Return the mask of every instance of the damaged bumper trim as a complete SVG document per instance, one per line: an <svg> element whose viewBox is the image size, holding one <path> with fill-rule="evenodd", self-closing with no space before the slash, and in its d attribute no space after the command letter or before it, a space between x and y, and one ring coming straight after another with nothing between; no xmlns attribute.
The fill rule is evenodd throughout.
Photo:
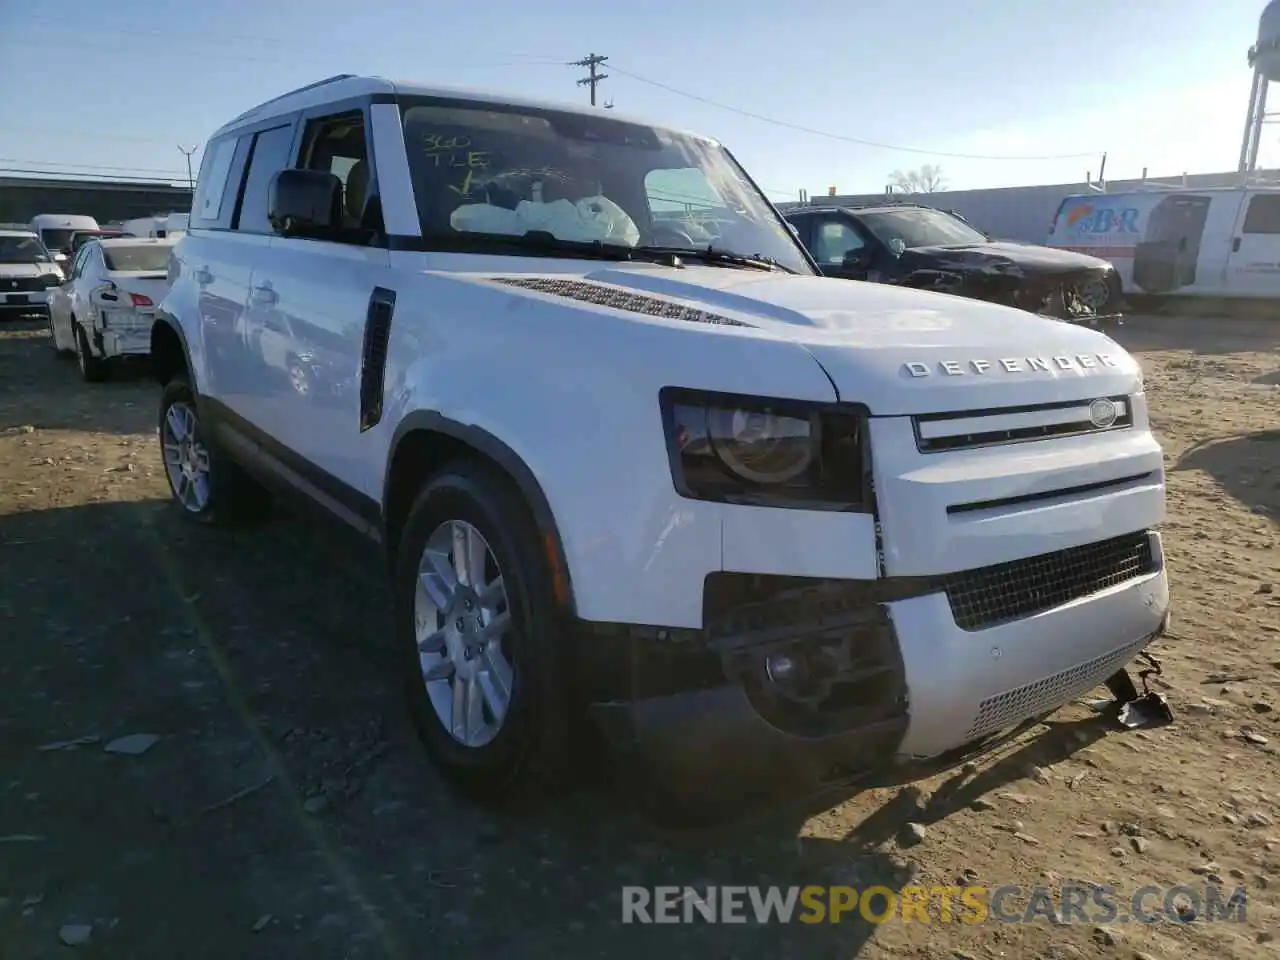
<svg viewBox="0 0 1280 960"><path fill-rule="evenodd" d="M1162 570L1022 620L973 633L955 624L945 593L904 590L898 598L882 583L814 580L797 587L797 578L712 574L705 591L705 629L695 630L577 622L578 667L590 712L634 794L652 808L725 812L783 796L893 774L894 769L973 753L1013 728L1043 716L1118 674L1163 628L1168 586Z"/></svg>

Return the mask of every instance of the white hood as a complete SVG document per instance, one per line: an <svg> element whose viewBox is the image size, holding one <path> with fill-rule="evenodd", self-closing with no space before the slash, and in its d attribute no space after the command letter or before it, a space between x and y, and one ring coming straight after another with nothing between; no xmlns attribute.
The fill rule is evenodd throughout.
<svg viewBox="0 0 1280 960"><path fill-rule="evenodd" d="M874 415L901 415L1045 403L1128 394L1140 389L1141 367L1117 343L1097 331L1045 318L1016 309L965 298L874 283L712 267L688 267L678 272L628 267L605 268L585 275L584 279L677 299L714 311L803 345L829 374L842 400L865 403Z"/></svg>
<svg viewBox="0 0 1280 960"><path fill-rule="evenodd" d="M0 263L0 280L6 279L39 277L46 275L62 276L60 269L53 263Z"/></svg>

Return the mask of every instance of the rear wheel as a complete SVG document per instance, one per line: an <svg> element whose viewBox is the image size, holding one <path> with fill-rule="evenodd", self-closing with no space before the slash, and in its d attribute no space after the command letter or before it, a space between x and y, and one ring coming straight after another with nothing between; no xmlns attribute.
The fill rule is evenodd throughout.
<svg viewBox="0 0 1280 960"><path fill-rule="evenodd" d="M566 763L569 722L564 651L556 632L549 566L538 547L540 538L522 499L506 479L479 465L462 462L437 474L421 489L402 532L395 570L396 634L405 676L407 703L420 738L430 757L456 787L477 800L506 806L528 804L544 798L561 782Z"/></svg>
<svg viewBox="0 0 1280 960"><path fill-rule="evenodd" d="M73 333L75 340L75 350L80 371L83 378L86 382L99 382L105 379L108 372L106 360L93 356L86 332L81 325L76 322L73 326Z"/></svg>
<svg viewBox="0 0 1280 960"><path fill-rule="evenodd" d="M225 523L258 518L268 501L266 492L233 463L221 455L211 443L201 422L193 393L185 378L178 377L167 382L161 398L158 431L165 471L174 502L186 518L201 524Z"/></svg>

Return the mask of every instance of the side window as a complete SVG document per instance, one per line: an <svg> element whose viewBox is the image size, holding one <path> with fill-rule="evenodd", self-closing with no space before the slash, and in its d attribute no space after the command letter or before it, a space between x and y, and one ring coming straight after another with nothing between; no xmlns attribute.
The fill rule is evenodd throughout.
<svg viewBox="0 0 1280 960"><path fill-rule="evenodd" d="M73 280L77 279L82 275L90 250L89 246L85 244L80 250L72 264L68 275L68 279Z"/></svg>
<svg viewBox="0 0 1280 960"><path fill-rule="evenodd" d="M365 205L370 178L363 114L359 111L308 120L304 131L301 168L333 173L343 184L343 198L344 226L354 229L364 225Z"/></svg>
<svg viewBox="0 0 1280 960"><path fill-rule="evenodd" d="M209 146L202 161L192 208L192 219L196 221L214 221L218 219L226 192L226 186L237 142L237 137L227 137Z"/></svg>
<svg viewBox="0 0 1280 960"><path fill-rule="evenodd" d="M272 232L268 217L268 190L272 177L281 170L291 165L292 126L288 125L261 131L255 135L236 229L245 232L268 234Z"/></svg>
<svg viewBox="0 0 1280 960"><path fill-rule="evenodd" d="M848 252L862 249L865 245L865 241L853 227L843 219L823 219L813 225L813 252L815 260L820 264L829 266L842 264Z"/></svg>
<svg viewBox="0 0 1280 960"><path fill-rule="evenodd" d="M1269 195L1256 195L1250 199L1243 227L1243 234L1280 234L1280 193Z"/></svg>

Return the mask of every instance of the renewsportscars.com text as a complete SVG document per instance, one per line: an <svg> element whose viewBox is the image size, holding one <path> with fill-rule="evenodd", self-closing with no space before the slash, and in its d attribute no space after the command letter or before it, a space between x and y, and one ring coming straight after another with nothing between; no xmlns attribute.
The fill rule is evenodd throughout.
<svg viewBox="0 0 1280 960"><path fill-rule="evenodd" d="M860 890L850 886L761 887L757 886L655 887L628 886L622 888L622 919L624 923L835 923L857 919L872 923L902 922L983 924L988 922L1015 923L1037 922L1098 924L1209 921L1245 922L1246 894L1242 887L1228 893L1212 883L1195 886L1143 886L1127 897L1108 885L1078 884L1058 887L986 886L907 886L896 891L881 885Z"/></svg>

